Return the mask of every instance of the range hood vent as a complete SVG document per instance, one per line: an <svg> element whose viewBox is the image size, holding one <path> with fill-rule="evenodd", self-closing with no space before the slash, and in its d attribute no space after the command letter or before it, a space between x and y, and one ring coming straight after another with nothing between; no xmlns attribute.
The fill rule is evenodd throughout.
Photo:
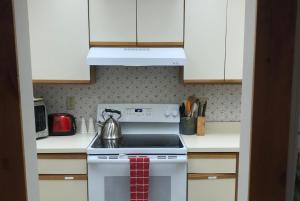
<svg viewBox="0 0 300 201"><path fill-rule="evenodd" d="M87 65L104 66L185 66L186 57L183 48L106 48L94 47L96 48L91 48L87 57Z"/></svg>

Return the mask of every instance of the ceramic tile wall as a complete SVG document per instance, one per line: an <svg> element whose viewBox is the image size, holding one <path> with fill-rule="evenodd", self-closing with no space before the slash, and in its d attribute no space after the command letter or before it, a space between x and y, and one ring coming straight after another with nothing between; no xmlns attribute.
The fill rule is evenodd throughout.
<svg viewBox="0 0 300 201"><path fill-rule="evenodd" d="M92 85L54 85L38 84L34 85L34 93L35 97L44 97L48 108L48 113L61 112L68 112L73 114L78 118L96 117L96 107L98 103L180 103L186 96L194 94L198 96L208 98L207 117L208 121L240 121L241 103L241 85L181 85L179 79L179 69L172 67L102 67L97 69L97 82ZM66 96L74 96L76 103L75 109L70 111L66 109Z"/></svg>

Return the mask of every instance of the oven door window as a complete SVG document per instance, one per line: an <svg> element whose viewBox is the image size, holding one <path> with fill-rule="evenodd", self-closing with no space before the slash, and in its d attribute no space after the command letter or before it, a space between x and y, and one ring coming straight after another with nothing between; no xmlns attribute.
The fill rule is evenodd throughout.
<svg viewBox="0 0 300 201"><path fill-rule="evenodd" d="M130 178L126 176L107 176L105 177L104 178L104 185L105 201L130 201ZM149 201L171 201L171 176L150 176L149 183Z"/></svg>

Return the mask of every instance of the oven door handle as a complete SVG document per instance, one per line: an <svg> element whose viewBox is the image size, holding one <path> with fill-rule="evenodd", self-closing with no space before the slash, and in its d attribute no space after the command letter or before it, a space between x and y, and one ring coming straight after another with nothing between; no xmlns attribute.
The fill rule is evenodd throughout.
<svg viewBox="0 0 300 201"><path fill-rule="evenodd" d="M104 164L120 164L129 163L129 159L104 159L92 158L88 158L88 163L91 164L96 164L100 163ZM161 163L159 164L174 163L187 163L187 159L185 158L181 158L179 159L150 159L150 163L156 163L154 164Z"/></svg>

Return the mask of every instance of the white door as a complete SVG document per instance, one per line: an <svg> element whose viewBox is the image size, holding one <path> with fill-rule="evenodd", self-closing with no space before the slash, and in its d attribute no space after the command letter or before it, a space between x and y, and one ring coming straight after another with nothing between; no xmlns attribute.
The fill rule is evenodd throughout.
<svg viewBox="0 0 300 201"><path fill-rule="evenodd" d="M225 80L242 80L243 62L244 39L244 31L245 9L245 0L228 0L228 8L227 15L228 13L227 22L227 26L226 49L226 55L225 76Z"/></svg>
<svg viewBox="0 0 300 201"><path fill-rule="evenodd" d="M136 45L136 0L89 0L90 31L90 37L91 45L96 46L106 45L108 46L113 45L132 44Z"/></svg>
<svg viewBox="0 0 300 201"><path fill-rule="evenodd" d="M226 18L227 0L189 0L185 2L185 51L187 58L187 63L184 68L184 81L193 81L224 80L225 53L226 27Z"/></svg>
<svg viewBox="0 0 300 201"><path fill-rule="evenodd" d="M88 182L89 194L89 201L130 201L130 165L128 159L103 159L103 156L88 156L88 172L89 178ZM183 159L151 159L157 156L150 156L150 168L149 172L150 176L149 181L149 201L186 201L186 194L187 164L186 156L179 156Z"/></svg>
<svg viewBox="0 0 300 201"><path fill-rule="evenodd" d="M188 201L235 201L235 179L233 178L226 178L220 179L212 177L214 176L209 177L209 175L207 178L191 179L189 179L188 184Z"/></svg>
<svg viewBox="0 0 300 201"><path fill-rule="evenodd" d="M86 63L86 59L89 49L88 7L88 0L28 0L29 25L30 37L31 54L32 74L33 80L44 81L44 82L51 81L66 81L70 82L83 81L90 82L90 68Z"/></svg>
<svg viewBox="0 0 300 201"><path fill-rule="evenodd" d="M183 31L184 23L184 0L137 0L137 39L139 44L150 43L154 45L153 43L158 43L157 45L183 45L183 37L184 29Z"/></svg>

